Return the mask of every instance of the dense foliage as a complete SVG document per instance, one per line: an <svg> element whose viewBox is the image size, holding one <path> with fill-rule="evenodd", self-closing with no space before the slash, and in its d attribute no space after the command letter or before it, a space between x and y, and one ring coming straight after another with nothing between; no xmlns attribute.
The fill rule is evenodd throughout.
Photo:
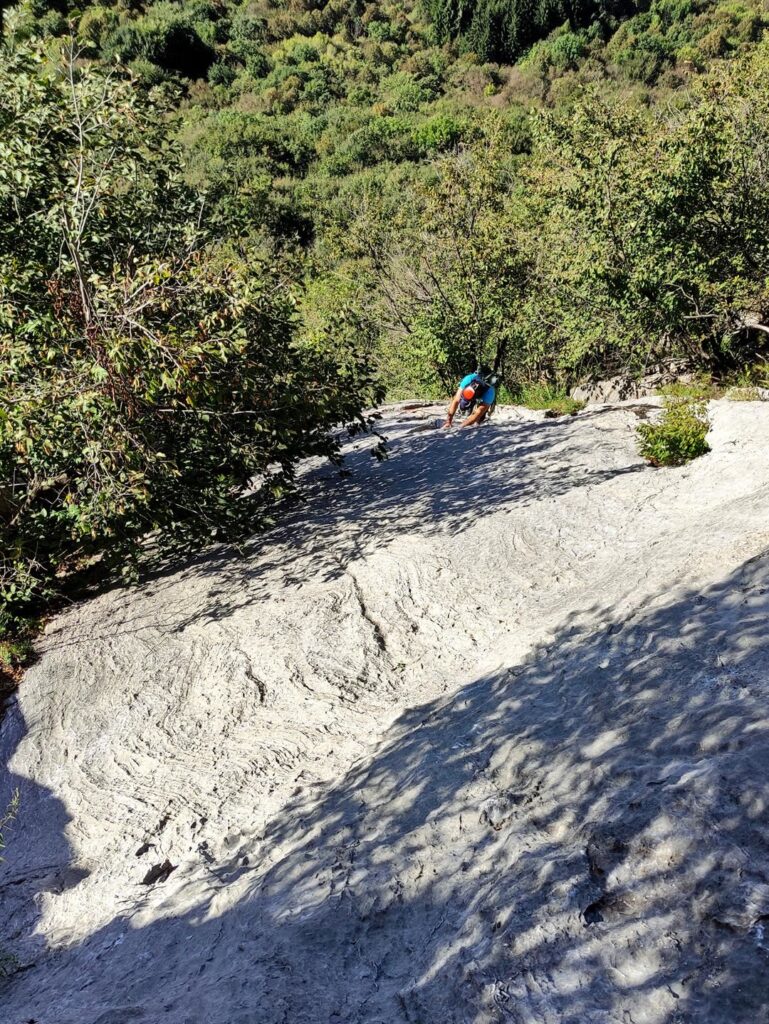
<svg viewBox="0 0 769 1024"><path fill-rule="evenodd" d="M335 235L330 229L325 243L334 263L364 282L365 309L382 331L380 352L383 369L393 386L407 393L445 393L471 367L485 363L505 370L507 352L515 350L516 308L523 302L528 266L508 228L514 213L510 207L512 178L498 150L507 144L496 133L460 159L446 158L436 163L429 177L414 183L407 194L373 190L365 197L359 216ZM339 251L348 257L339 261Z"/></svg>
<svg viewBox="0 0 769 1024"><path fill-rule="evenodd" d="M440 39L458 38L472 51L488 60L508 61L517 59L534 43L546 36L553 29L567 23L572 34L591 25L605 32L616 25L619 19L635 13L640 5L629 0L539 0L472 0L468 3L463 0L424 0ZM575 41L573 57L579 57L579 43Z"/></svg>
<svg viewBox="0 0 769 1024"><path fill-rule="evenodd" d="M709 452L710 448L706 438L709 428L706 401L703 397L674 391L665 396L662 415L657 422L640 424L637 430L641 455L653 466L680 466Z"/></svg>
<svg viewBox="0 0 769 1024"><path fill-rule="evenodd" d="M383 0L219 0L83 3L26 0L6 13L0 89L0 598L14 614L60 588L73 572L87 565L120 566L149 533L164 547L245 533L264 517L267 502L290 487L297 458L336 451L328 427L353 419L386 389L391 397L447 393L461 374L484 360L502 372L502 394L567 409L569 388L581 379L612 374L630 377L673 359L712 373L740 372L767 353L769 256L764 228L769 210L769 55L761 39L768 18L759 0L652 0L648 3L554 0Z"/></svg>
<svg viewBox="0 0 769 1024"><path fill-rule="evenodd" d="M768 18L760 0L654 0L640 12L631 0L476 0L459 4L456 0L292 0L111 2L75 4L73 0L23 0L8 22L15 39L31 34L67 35L71 30L89 58L108 63L124 62L145 87L164 90L183 105L188 178L217 192L222 215L239 226L247 219L277 235L309 242L317 231L317 201L344 209L347 194L362 174L380 178L393 164L413 168L476 139L490 112L501 112L516 128L518 152L529 148L524 111L544 105L558 108L578 100L587 88L598 88L608 101L623 95L639 106L667 97L712 61L739 53L759 39Z"/></svg>
<svg viewBox="0 0 769 1024"><path fill-rule="evenodd" d="M584 378L603 375L639 376L673 359L720 374L737 370L766 349L769 308L769 244L763 228L769 209L769 53L761 46L746 60L713 69L676 107L643 109L592 94L567 111L541 113L531 118L532 153L521 161L505 132L487 124L484 138L459 157L434 162L428 176L404 192L368 185L352 222L346 212L325 239L332 274L359 282L361 310L380 324L385 368L396 364L407 380L388 374L402 390L425 391L455 379L463 368L482 360L495 362L514 394L534 380L564 389Z"/></svg>
<svg viewBox="0 0 769 1024"><path fill-rule="evenodd" d="M341 421L359 419L362 406L378 397L363 355L319 334L301 344L297 336L296 297L278 265L206 232L202 200L180 180L177 148L169 141L167 121L125 81L71 59L50 63L38 51L21 48L8 55L0 71L0 288L0 598L8 609L24 608L56 590L62 577L98 558L103 566L123 565L142 537L152 532L159 544L208 540L253 529L266 499L286 490L298 458L337 451L328 429ZM254 477L262 483L243 493Z"/></svg>
<svg viewBox="0 0 769 1024"><path fill-rule="evenodd" d="M539 121L536 158L526 172L527 203L537 231L532 257L536 264L524 316L542 350L576 376L596 365L604 372L641 372L663 359L677 355L718 372L740 363L764 343L761 326L769 313L769 245L761 226L769 210L769 91L766 86L767 52L762 48L747 63L713 71L677 110L638 111L592 98L567 118L549 117Z"/></svg>

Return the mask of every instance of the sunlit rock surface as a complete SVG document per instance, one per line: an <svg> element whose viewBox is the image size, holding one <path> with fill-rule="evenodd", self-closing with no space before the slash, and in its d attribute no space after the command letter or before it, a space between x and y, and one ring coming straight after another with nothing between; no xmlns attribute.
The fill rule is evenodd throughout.
<svg viewBox="0 0 769 1024"><path fill-rule="evenodd" d="M22 803L1 866L0 948L22 968L0 985L1 1024L396 1024L664 1024L763 1024L769 1013L769 403L712 403L711 454L682 469L648 469L635 453L634 430L655 404L645 399L556 420L505 408L480 430L433 430L439 407L385 409L382 430L391 437L391 460L377 465L363 440L351 444L346 478L327 465L306 468L307 497L274 534L243 552L216 551L136 589L113 591L55 618L2 726L3 802L18 787Z"/></svg>

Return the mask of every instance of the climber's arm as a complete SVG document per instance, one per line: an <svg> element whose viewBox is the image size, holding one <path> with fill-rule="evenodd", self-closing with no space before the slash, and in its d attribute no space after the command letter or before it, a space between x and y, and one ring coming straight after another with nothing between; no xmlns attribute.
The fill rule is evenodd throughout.
<svg viewBox="0 0 769 1024"><path fill-rule="evenodd" d="M461 425L461 427L467 427L481 423L488 413L491 406L480 402L477 407L473 412Z"/></svg>
<svg viewBox="0 0 769 1024"><path fill-rule="evenodd" d="M447 414L447 418L443 425L445 427L451 427L455 415L459 406L461 395L461 389L458 389L448 408Z"/></svg>

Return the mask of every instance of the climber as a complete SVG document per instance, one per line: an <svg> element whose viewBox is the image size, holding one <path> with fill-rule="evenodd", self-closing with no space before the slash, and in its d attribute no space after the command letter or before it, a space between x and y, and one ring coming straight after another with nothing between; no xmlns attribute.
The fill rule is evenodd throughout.
<svg viewBox="0 0 769 1024"><path fill-rule="evenodd" d="M458 410L468 414L461 424L463 428L481 423L491 411L496 399L496 387L497 377L489 367L481 367L474 373L466 375L459 384L458 389L449 406L443 427L450 427Z"/></svg>

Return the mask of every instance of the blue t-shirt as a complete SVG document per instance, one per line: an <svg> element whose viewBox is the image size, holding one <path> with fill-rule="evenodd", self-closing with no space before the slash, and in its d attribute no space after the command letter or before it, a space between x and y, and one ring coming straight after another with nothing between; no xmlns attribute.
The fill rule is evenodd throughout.
<svg viewBox="0 0 769 1024"><path fill-rule="evenodd" d="M494 403L496 395L495 387L491 385L487 385L485 390L477 393L477 401L490 406ZM478 374L472 373L465 376L461 381L458 389L462 390L473 382L476 378Z"/></svg>

